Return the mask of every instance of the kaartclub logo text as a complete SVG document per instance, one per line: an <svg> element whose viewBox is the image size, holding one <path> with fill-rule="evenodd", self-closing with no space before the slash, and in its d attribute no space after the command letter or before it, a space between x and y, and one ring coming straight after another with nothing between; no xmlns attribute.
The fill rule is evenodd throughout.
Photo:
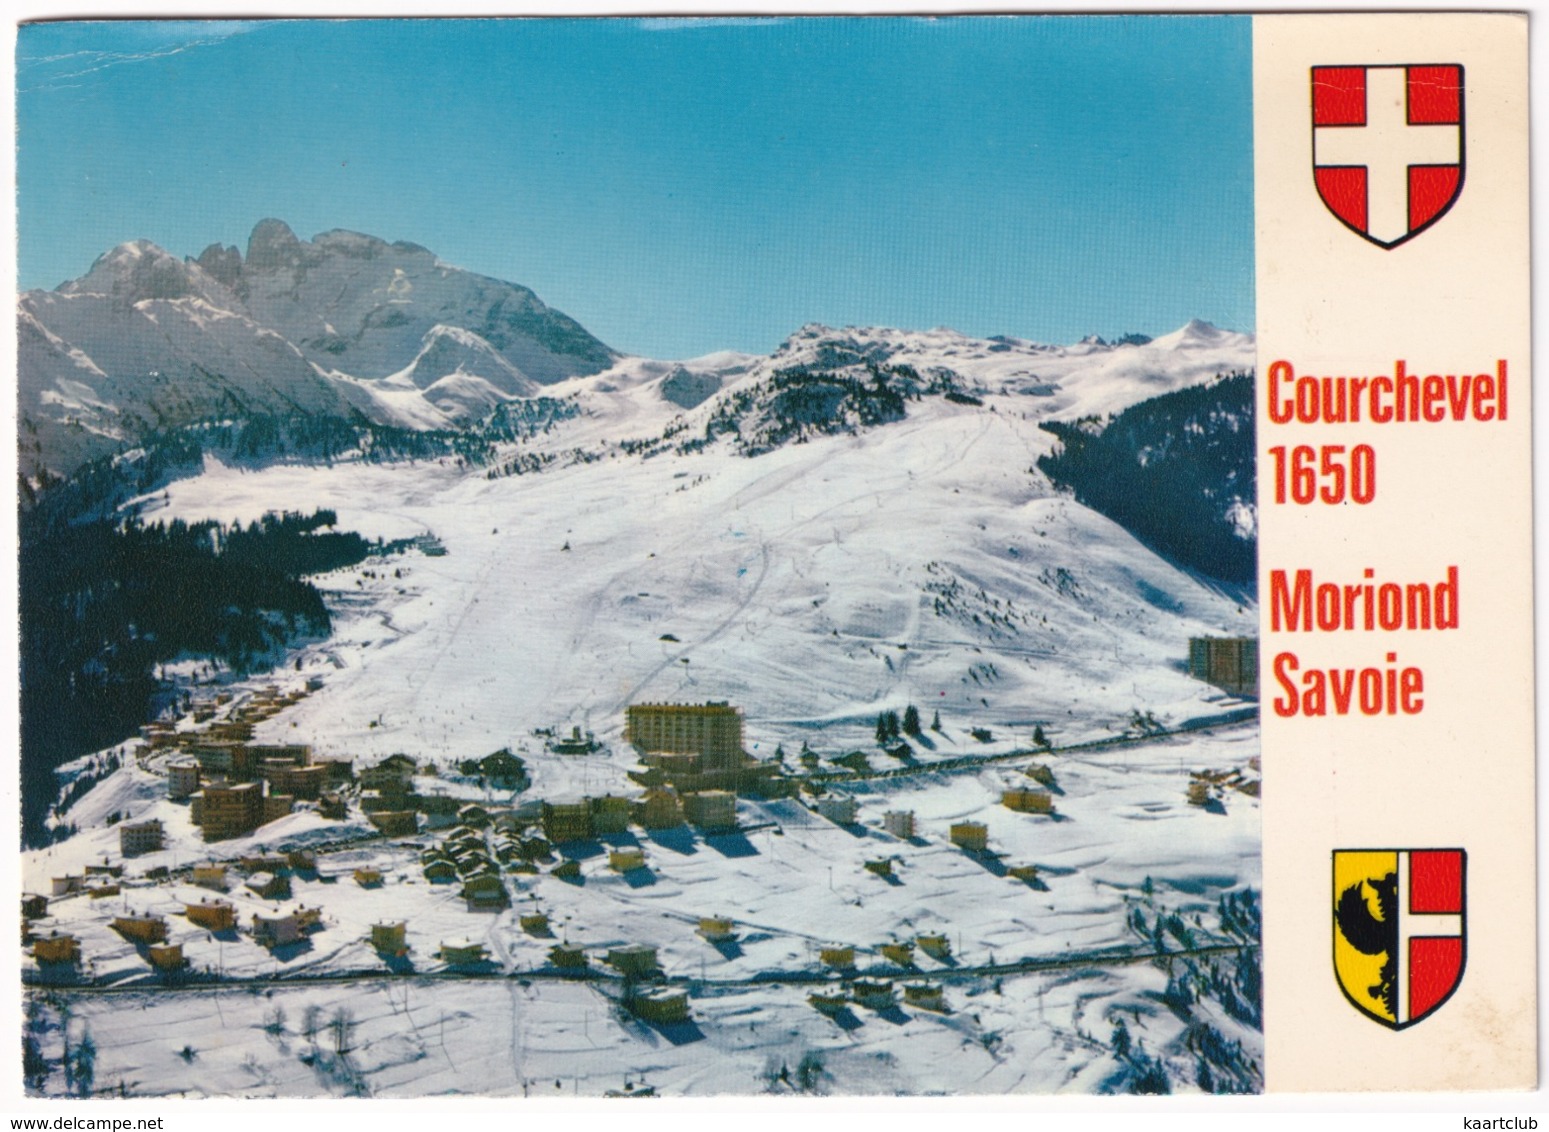
<svg viewBox="0 0 1549 1132"><path fill-rule="evenodd" d="M1333 852L1333 959L1337 980L1348 1001L1365 1016L1398 1031L1419 1022L1438 1010L1459 986L1466 959L1465 886L1466 853L1461 849L1360 849Z"/></svg>
<svg viewBox="0 0 1549 1132"><path fill-rule="evenodd" d="M1424 65L1324 66L1312 67L1313 171L1318 194L1335 217L1357 234L1384 249L1395 248L1436 224L1459 197L1464 181L1463 67L1456 64Z"/></svg>

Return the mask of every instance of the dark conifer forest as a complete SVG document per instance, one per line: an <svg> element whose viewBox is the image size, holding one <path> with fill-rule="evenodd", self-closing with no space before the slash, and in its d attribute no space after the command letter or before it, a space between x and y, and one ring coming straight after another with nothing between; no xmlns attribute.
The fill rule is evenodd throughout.
<svg viewBox="0 0 1549 1132"><path fill-rule="evenodd" d="M51 771L60 763L127 738L153 714L157 698L167 692L157 667L171 661L204 660L241 672L273 664L287 644L328 633L331 619L319 593L303 577L360 562L372 548L359 534L334 532L334 512L269 514L246 527L210 522L145 523L138 519L49 524L36 510L21 514L20 595L24 834L35 841L55 792Z"/></svg>
<svg viewBox="0 0 1549 1132"><path fill-rule="evenodd" d="M1079 501L1119 523L1144 543L1176 563L1213 578L1253 590L1256 583L1256 529L1244 531L1238 521L1242 505L1253 506L1256 497L1253 375L1238 373L1143 401L1102 422L1092 417L1071 423L1049 421L1039 425L1062 441L1060 448L1038 460L1037 468L1058 485L1070 488Z"/></svg>

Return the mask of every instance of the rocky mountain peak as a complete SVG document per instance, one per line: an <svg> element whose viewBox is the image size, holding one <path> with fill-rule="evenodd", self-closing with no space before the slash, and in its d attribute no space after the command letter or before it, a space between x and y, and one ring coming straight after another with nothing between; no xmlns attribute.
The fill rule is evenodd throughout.
<svg viewBox="0 0 1549 1132"><path fill-rule="evenodd" d="M277 270L299 266L304 258L301 242L287 223L279 219L267 218L255 225L249 239L246 261L247 269L256 271Z"/></svg>

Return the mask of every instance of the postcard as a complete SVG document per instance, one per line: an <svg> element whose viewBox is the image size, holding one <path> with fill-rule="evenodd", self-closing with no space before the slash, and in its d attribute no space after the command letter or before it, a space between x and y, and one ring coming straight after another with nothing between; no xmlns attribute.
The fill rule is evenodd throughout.
<svg viewBox="0 0 1549 1132"><path fill-rule="evenodd" d="M1522 14L1415 14L57 21L22 24L16 39L21 1098L1051 1096L1533 1090L1537 1071L1527 20Z"/></svg>

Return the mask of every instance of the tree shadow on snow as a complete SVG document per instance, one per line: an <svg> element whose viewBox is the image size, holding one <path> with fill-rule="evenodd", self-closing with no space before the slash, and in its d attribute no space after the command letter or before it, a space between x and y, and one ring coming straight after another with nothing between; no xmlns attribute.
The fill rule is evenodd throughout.
<svg viewBox="0 0 1549 1132"><path fill-rule="evenodd" d="M732 939L709 941L711 945L724 959L731 960L741 957L744 953L739 941Z"/></svg>
<svg viewBox="0 0 1549 1132"><path fill-rule="evenodd" d="M657 884L657 878L654 872L648 868L630 869L622 875L622 879L630 888L635 889L651 886Z"/></svg>

